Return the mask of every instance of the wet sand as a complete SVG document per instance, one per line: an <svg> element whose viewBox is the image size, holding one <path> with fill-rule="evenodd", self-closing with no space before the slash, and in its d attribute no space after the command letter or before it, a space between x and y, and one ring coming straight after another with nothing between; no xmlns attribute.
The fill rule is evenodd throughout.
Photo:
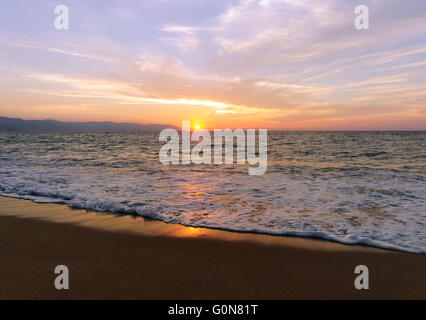
<svg viewBox="0 0 426 320"><path fill-rule="evenodd" d="M409 298L426 299L426 255L404 253L361 246L350 246L319 240L238 233L199 228L191 228L138 218L77 210L73 210L63 205L49 204L37 204L30 201L0 197L0 299L7 299L300 299L404 299ZM354 286L354 267L359 264L368 265L370 272L370 290L356 290ZM70 290L57 291L54 286L54 268L58 265L67 265L70 272Z"/></svg>

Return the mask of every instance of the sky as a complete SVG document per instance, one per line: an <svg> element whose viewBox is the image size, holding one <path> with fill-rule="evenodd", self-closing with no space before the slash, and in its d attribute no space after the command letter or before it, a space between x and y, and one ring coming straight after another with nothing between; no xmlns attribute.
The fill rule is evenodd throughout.
<svg viewBox="0 0 426 320"><path fill-rule="evenodd" d="M179 127L184 119L205 128L266 128L272 130L426 130L426 0L374 0L233 0L116 0L91 1L83 0L1 0L0 5L0 116L69 121L106 121L171 124ZM357 14L353 11L361 3L369 8L369 29L359 31L354 24ZM69 30L57 30L54 23L57 16L54 11L59 4L69 7Z"/></svg>

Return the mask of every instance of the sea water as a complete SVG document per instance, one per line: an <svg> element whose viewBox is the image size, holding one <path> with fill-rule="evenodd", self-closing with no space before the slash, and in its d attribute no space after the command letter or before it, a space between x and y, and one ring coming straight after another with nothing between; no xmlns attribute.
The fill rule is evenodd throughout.
<svg viewBox="0 0 426 320"><path fill-rule="evenodd" d="M72 207L126 214L134 214L188 226L280 235L290 235L321 238L349 244L360 244L418 253L426 253L426 132L268 132L268 169L262 176L249 176L245 165L162 165L159 160L159 151L163 143L158 141L159 132L135 133L44 133L0 132L0 195L29 199L39 202L63 203Z"/></svg>

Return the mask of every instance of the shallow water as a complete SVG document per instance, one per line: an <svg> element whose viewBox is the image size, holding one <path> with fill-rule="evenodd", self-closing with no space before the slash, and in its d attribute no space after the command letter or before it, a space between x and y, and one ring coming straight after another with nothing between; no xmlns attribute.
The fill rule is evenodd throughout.
<svg viewBox="0 0 426 320"><path fill-rule="evenodd" d="M263 176L249 176L245 165L162 165L158 159L158 152L163 143L158 142L158 133L30 133L2 132L0 136L0 194L43 202L63 203L73 207L112 212L132 213L165 221L187 225L272 234L318 237L345 243L357 243L412 252L426 253L426 132L268 132L268 170Z"/></svg>

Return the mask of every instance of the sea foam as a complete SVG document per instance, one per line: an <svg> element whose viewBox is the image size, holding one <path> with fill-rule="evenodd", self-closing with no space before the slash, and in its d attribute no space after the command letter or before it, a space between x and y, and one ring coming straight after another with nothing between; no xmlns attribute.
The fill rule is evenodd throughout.
<svg viewBox="0 0 426 320"><path fill-rule="evenodd" d="M424 166L424 153L419 149L412 150L410 160L396 152L392 157L388 149L375 152L355 148L344 156L332 142L324 145L325 151L315 153L315 145L305 136L296 136L299 142L312 144L312 155L301 157L299 148L287 149L291 144L275 144L279 141L291 143L291 138L272 135L271 164L264 176L248 176L246 168L235 165L188 165L162 166L156 157L158 150L154 135L50 134L30 135L20 134L14 141L7 133L1 133L0 140L9 142L1 144L0 173L0 194L36 201L65 204L72 207L113 213L132 214L195 227L204 227L246 232L321 238L348 244L360 244L417 253L426 253L425 211L426 205L426 180ZM425 138L423 134L410 139L420 139L420 148ZM396 139L388 135L381 139ZM401 137L397 136L394 147ZM339 140L348 136L337 136Z"/></svg>

